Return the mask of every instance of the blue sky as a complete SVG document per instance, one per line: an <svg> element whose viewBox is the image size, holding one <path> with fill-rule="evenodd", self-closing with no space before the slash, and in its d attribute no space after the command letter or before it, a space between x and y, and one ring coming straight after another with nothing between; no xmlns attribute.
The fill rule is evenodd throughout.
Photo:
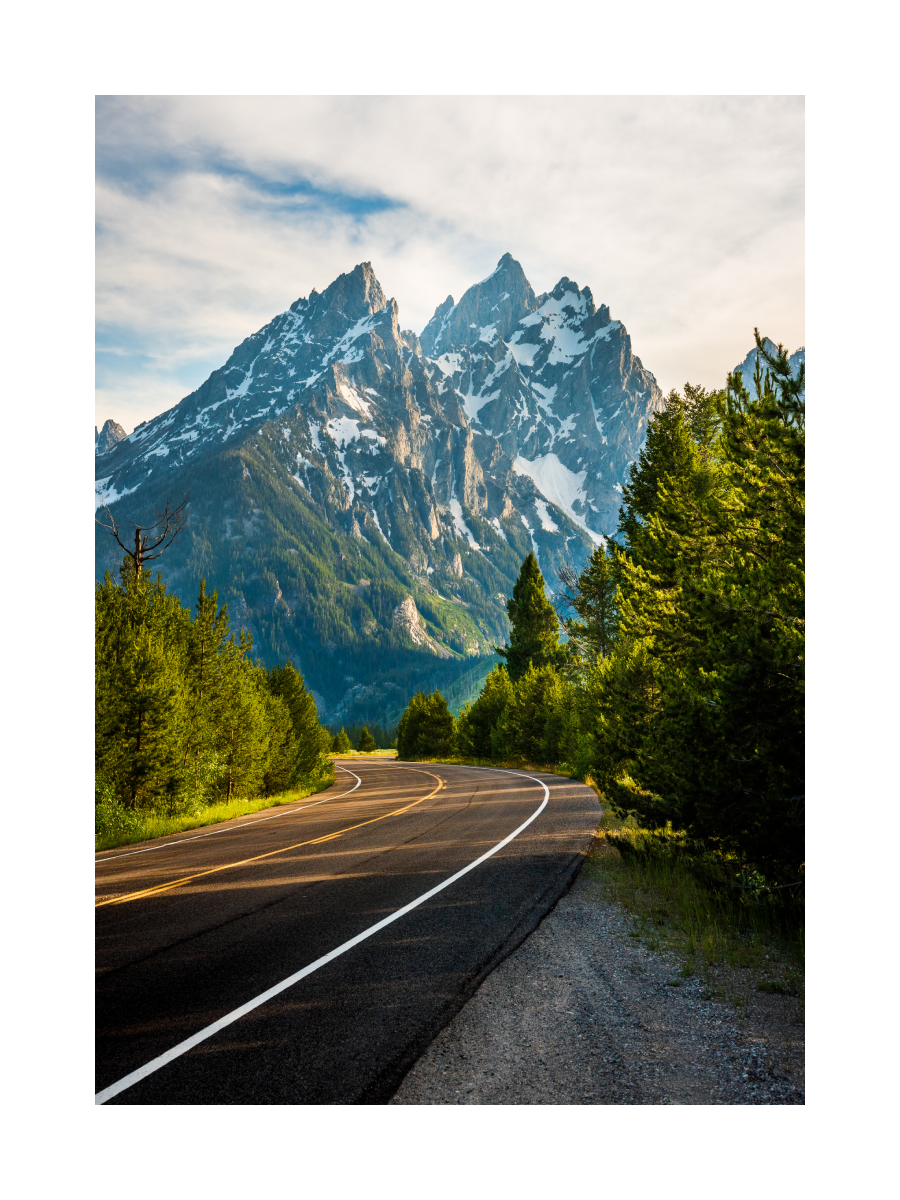
<svg viewBox="0 0 900 1200"><path fill-rule="evenodd" d="M371 261L386 293L399 301L401 325L420 331L438 303L488 274L506 250L519 259L536 291L549 290L563 274L585 285L627 326L636 352L666 390L688 380L715 386L751 347L753 326L794 348L803 343L804 110L801 98L618 98L100 97L97 104L97 421L113 416L127 429L175 404L223 362L233 347L296 299L363 261Z"/></svg>

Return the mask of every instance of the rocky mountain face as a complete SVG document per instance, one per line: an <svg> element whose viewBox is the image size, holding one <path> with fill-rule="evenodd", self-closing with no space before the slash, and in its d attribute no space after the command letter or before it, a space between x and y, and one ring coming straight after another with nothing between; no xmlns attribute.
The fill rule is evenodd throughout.
<svg viewBox="0 0 900 1200"><path fill-rule="evenodd" d="M490 277L440 306L420 337L401 329L397 302L386 298L368 262L294 304L237 347L226 363L178 405L117 440L110 421L98 437L97 499L123 523L145 523L169 500L191 493L189 528L161 562L164 577L187 604L203 576L228 604L232 619L254 633L255 649L267 663L292 659L305 674L327 719L392 719L417 687L474 690L493 661L493 646L506 638L505 602L525 554L533 547L551 586L564 559L580 566L596 542L615 529L621 486L662 398L655 380L633 355L627 332L589 293L564 277L551 293L535 296L519 264L506 254ZM110 538L98 533L98 574L117 565L121 555Z"/></svg>
<svg viewBox="0 0 900 1200"><path fill-rule="evenodd" d="M99 432L95 426L95 455L101 455L106 453L127 436L124 428L112 419L108 419Z"/></svg>
<svg viewBox="0 0 900 1200"><path fill-rule="evenodd" d="M754 347L747 355L743 362L734 368L734 373L741 371L743 384L747 389L751 396L755 395L753 378L758 355L757 349ZM792 376L796 378L801 364L805 362L805 348L801 347L788 357ZM767 337L763 337L763 344L768 352L774 354L777 346Z"/></svg>
<svg viewBox="0 0 900 1200"><path fill-rule="evenodd" d="M468 290L456 305L450 296L439 306L419 339L424 352L437 366L459 397L472 428L494 436L518 474L532 478L543 496L590 534L610 534L616 529L622 486L644 440L649 419L664 403L655 379L632 353L630 338L620 321L612 319L607 305L596 308L590 291L563 277L552 291L536 297L519 264L507 253L490 277Z"/></svg>

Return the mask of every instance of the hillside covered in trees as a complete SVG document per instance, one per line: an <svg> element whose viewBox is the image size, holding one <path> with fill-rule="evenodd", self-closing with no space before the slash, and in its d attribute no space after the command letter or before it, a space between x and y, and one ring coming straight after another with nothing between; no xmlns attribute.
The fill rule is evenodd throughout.
<svg viewBox="0 0 900 1200"><path fill-rule="evenodd" d="M794 886L804 861L804 367L794 374L783 347L768 350L757 335L758 356L750 391L738 371L718 393L687 385L683 395L673 392L650 423L647 440L627 484L616 538L595 550L583 572L562 572L565 591L550 605L535 555L527 555L508 606L511 637L477 699L455 721L439 693L414 696L400 724L397 747L402 758L461 756L491 761L565 765L572 774L593 777L612 810L641 824L761 871L772 886Z"/></svg>
<svg viewBox="0 0 900 1200"><path fill-rule="evenodd" d="M202 582L194 613L168 592L160 576L126 554L117 581L109 573L96 588L95 702L98 820L113 826L121 810L194 815L215 802L280 793L324 774L332 737L320 726L314 701L292 664L266 669L251 659L252 641L243 631L231 633L227 611Z"/></svg>

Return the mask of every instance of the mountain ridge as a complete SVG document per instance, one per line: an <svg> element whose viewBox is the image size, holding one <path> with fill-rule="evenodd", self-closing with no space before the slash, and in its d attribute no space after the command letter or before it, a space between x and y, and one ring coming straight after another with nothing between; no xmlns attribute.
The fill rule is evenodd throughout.
<svg viewBox="0 0 900 1200"><path fill-rule="evenodd" d="M187 602L204 573L268 661L294 660L321 699L324 719L391 718L412 686L445 685L494 660L492 648L506 637L505 601L526 552L534 548L551 587L564 560L577 565L615 528L621 484L642 443L650 416L664 403L656 381L633 355L626 330L565 276L551 292L536 297L520 265L507 253L487 279L467 290L456 305L445 301L420 336L401 329L397 301L386 297L370 263L361 263L319 292L298 299L234 348L227 361L173 408L144 423L97 458L97 504L107 504L122 522L161 508L167 495L191 490L191 519L186 536L166 553L166 579ZM118 565L114 545L98 536L98 571Z"/></svg>

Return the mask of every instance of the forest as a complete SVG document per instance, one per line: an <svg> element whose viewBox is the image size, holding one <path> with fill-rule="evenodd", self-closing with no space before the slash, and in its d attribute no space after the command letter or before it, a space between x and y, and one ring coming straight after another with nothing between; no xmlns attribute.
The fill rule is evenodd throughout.
<svg viewBox="0 0 900 1200"><path fill-rule="evenodd" d="M528 539L524 528L509 532L511 547L488 525L496 544L489 559L461 545L464 575L442 578L443 595L380 538L368 541L346 532L347 514L315 503L304 489L286 476L282 433L261 429L250 442L190 468L190 519L162 561L169 592L192 604L203 578L227 606L233 622L254 637L254 651L268 664L292 661L331 713L352 724L395 724L410 694L421 686L438 687L448 696L459 690L470 695L465 682L473 670L493 663L486 644L506 636L507 623L500 595L508 592ZM428 631L450 654L445 660L422 652L392 623L395 609L411 594ZM98 526L96 548L99 581L107 568L117 577L120 554L113 539ZM161 480L141 488L142 501L135 511L162 510L169 481ZM227 482L233 475L241 479L239 488Z"/></svg>
<svg viewBox="0 0 900 1200"><path fill-rule="evenodd" d="M719 392L687 385L653 419L624 493L617 535L595 550L584 571L562 570L562 589L550 603L535 554L527 555L507 606L511 635L477 699L454 718L440 692L415 694L398 725L398 754L401 759L458 758L473 762L542 765L594 782L607 809L643 832L645 845L667 843L710 856L766 888L798 888L804 860L804 519L805 369L793 378L783 346L769 354L757 333L757 368L749 389L738 371Z"/></svg>
<svg viewBox="0 0 900 1200"><path fill-rule="evenodd" d="M251 659L252 639L243 632L232 633L226 607L201 584L194 613L168 592L159 574L155 580L139 554L125 554L117 581L109 573L96 588L95 711L96 829L99 844L133 827L139 830L149 817L196 818L211 806L324 786L334 775L326 756L333 738L319 723L315 703L300 674L290 664L269 669Z"/></svg>

